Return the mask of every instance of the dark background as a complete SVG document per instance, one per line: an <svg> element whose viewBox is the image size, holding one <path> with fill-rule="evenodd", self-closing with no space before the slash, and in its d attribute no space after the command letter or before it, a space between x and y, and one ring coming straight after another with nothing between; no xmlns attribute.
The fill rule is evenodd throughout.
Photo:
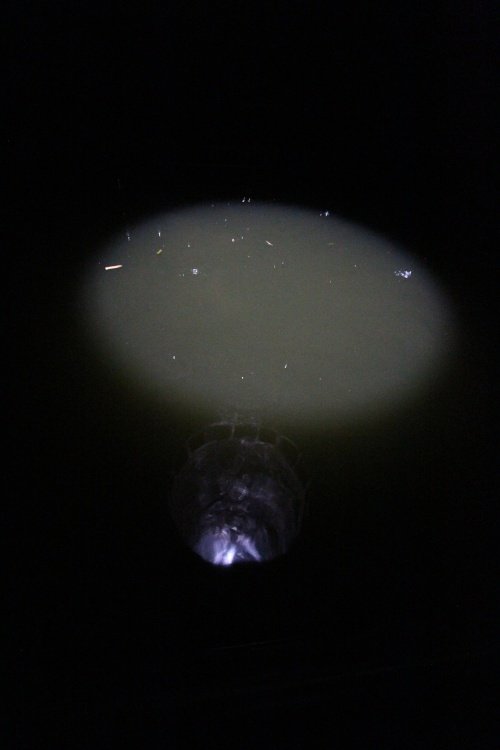
<svg viewBox="0 0 500 750"><path fill-rule="evenodd" d="M496 322L494 301L497 272L493 136L495 20L492 3L468 2L341 4L321 2L234 3L38 3L17 1L4 8L3 165L7 189L3 235L4 296L13 348L4 361L13 386L6 405L7 471L8 610L7 664L12 673L5 727L7 747L110 747L129 739L140 748L229 743L235 747L306 747L317 734L323 747L496 747L495 707L498 685L498 638L496 450ZM383 425L360 425L342 434L299 435L311 476L311 511L300 539L287 557L258 568L213 570L181 547L165 508L174 457L201 418L172 404L163 412L120 384L107 363L97 361L82 334L76 299L85 265L102 242L155 212L200 200L241 199L243 195L327 209L381 231L411 248L443 284L454 304L460 331L456 353L443 379L422 401Z"/></svg>

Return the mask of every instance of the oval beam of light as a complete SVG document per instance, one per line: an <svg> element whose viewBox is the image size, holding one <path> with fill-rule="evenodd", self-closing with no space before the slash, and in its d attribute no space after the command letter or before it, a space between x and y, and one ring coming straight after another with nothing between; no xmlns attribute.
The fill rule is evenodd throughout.
<svg viewBox="0 0 500 750"><path fill-rule="evenodd" d="M383 238L332 215L291 207L246 202L235 204L215 204L176 211L152 219L103 249L91 265L84 293L87 320L109 356L142 387L155 391L160 398L225 413L242 410L264 418L317 424L325 420L340 422L390 407L414 396L431 381L451 344L453 328L448 307L436 284L416 260Z"/></svg>

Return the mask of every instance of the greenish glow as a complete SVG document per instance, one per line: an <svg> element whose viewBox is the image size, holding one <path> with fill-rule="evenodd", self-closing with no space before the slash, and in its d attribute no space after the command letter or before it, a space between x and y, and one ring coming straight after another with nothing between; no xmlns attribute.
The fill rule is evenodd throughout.
<svg viewBox="0 0 500 750"><path fill-rule="evenodd" d="M434 376L453 339L453 322L443 294L418 261L380 236L326 213L283 206L246 202L200 206L156 216L101 250L91 265L84 289L88 325L110 358L142 386L165 400L212 408L217 413L240 409L265 418L301 421L343 420L389 406L411 396Z"/></svg>

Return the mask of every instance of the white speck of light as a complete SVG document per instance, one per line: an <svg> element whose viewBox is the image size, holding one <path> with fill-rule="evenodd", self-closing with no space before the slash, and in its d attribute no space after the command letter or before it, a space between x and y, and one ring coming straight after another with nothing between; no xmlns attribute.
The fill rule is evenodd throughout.
<svg viewBox="0 0 500 750"><path fill-rule="evenodd" d="M409 270L398 270L394 272L394 276L401 277L407 279L411 277L413 271Z"/></svg>
<svg viewBox="0 0 500 750"><path fill-rule="evenodd" d="M176 359L176 355L172 355L172 359L175 360Z"/></svg>
<svg viewBox="0 0 500 750"><path fill-rule="evenodd" d="M194 275L198 275L199 271L199 269L197 268L193 268L192 270L192 274Z"/></svg>
<svg viewBox="0 0 500 750"><path fill-rule="evenodd" d="M286 363L285 362L284 369L287 369L288 365L288 363Z"/></svg>
<svg viewBox="0 0 500 750"><path fill-rule="evenodd" d="M115 265L105 266L105 269L106 271L111 270L115 270L123 267L122 263L121 265Z"/></svg>
<svg viewBox="0 0 500 750"><path fill-rule="evenodd" d="M127 241L131 241L131 233L128 231L126 231L126 233Z"/></svg>
<svg viewBox="0 0 500 750"><path fill-rule="evenodd" d="M235 238L231 238L231 242L235 243L233 242L235 242Z"/></svg>
<svg viewBox="0 0 500 750"><path fill-rule="evenodd" d="M270 246L273 246L273 243L269 242L271 241L265 240L266 244Z"/></svg>
<svg viewBox="0 0 500 750"><path fill-rule="evenodd" d="M158 237L161 237L161 230L159 230L158 233Z"/></svg>

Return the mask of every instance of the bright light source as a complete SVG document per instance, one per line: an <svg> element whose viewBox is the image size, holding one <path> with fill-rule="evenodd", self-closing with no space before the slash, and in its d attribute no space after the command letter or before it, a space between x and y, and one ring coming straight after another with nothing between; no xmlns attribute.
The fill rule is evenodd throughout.
<svg viewBox="0 0 500 750"><path fill-rule="evenodd" d="M195 550L203 559L216 565L230 566L235 562L261 562L261 557L251 539L242 534L235 533L232 529L227 528L223 528L218 530L213 530L205 534L195 546Z"/></svg>

